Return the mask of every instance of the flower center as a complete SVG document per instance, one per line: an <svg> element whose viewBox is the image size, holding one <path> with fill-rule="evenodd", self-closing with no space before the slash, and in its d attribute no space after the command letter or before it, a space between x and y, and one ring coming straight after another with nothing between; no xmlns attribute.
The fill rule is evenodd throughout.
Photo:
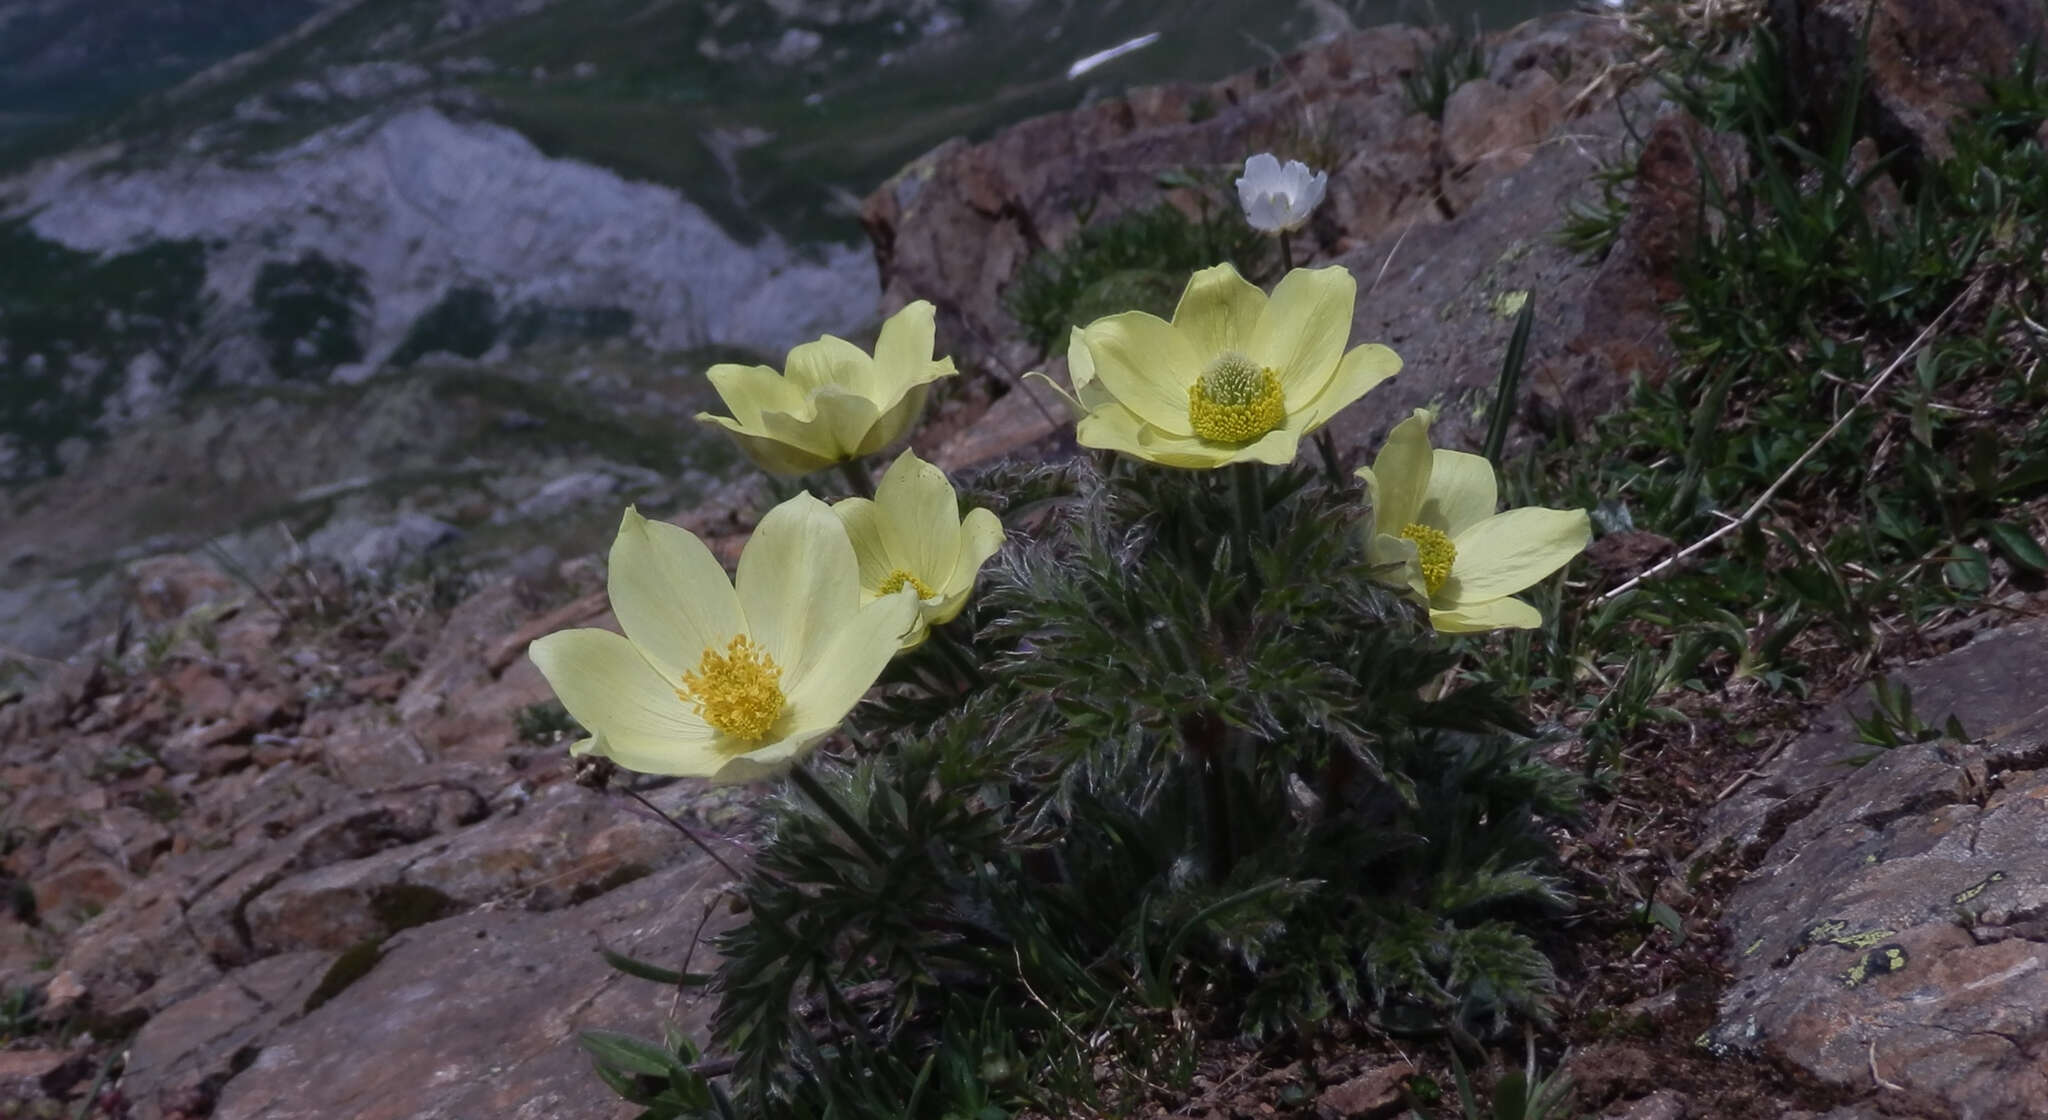
<svg viewBox="0 0 2048 1120"><path fill-rule="evenodd" d="M723 655L711 649L704 650L697 673L684 673L677 696L692 704L711 726L733 738L753 743L763 739L781 714L786 700L778 684L782 669L746 635L734 636Z"/></svg>
<svg viewBox="0 0 2048 1120"><path fill-rule="evenodd" d="M907 585L914 589L921 600L933 597L935 593L926 583L905 569L897 568L884 580L878 589L878 595L885 596L892 594Z"/></svg>
<svg viewBox="0 0 2048 1120"><path fill-rule="evenodd" d="M1189 390L1189 422L1194 433L1201 438L1219 443L1244 444L1280 427L1286 415L1282 389L1274 371L1259 366L1240 353L1227 351L1215 359Z"/></svg>
<svg viewBox="0 0 2048 1120"><path fill-rule="evenodd" d="M1413 541L1418 545L1418 557L1427 593L1433 597L1446 581L1452 569L1456 555L1456 549L1450 538L1440 530L1412 522L1398 533L1401 538Z"/></svg>

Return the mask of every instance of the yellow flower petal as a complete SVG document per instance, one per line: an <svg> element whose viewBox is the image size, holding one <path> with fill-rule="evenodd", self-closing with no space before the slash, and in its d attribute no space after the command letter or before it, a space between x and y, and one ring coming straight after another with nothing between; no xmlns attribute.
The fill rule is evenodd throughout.
<svg viewBox="0 0 2048 1120"><path fill-rule="evenodd" d="M1375 531L1367 537L1367 563L1374 569L1373 578L1408 592L1417 603L1427 603L1429 599L1425 578L1420 565L1418 544L1413 540Z"/></svg>
<svg viewBox="0 0 2048 1120"><path fill-rule="evenodd" d="M821 450L829 448L835 462L860 456L863 445L875 442L882 414L874 399L854 391L825 387L814 392L811 398L816 411L815 421L800 428L791 424L776 429L774 414L763 418L772 428L791 440L802 439Z"/></svg>
<svg viewBox="0 0 2048 1120"><path fill-rule="evenodd" d="M629 506L609 554L608 594L614 612L631 643L672 683L696 668L705 648L723 648L731 638L745 630L739 601L722 567L699 538L671 523L648 520Z"/></svg>
<svg viewBox="0 0 2048 1120"><path fill-rule="evenodd" d="M873 361L879 376L885 381L899 382L904 385L922 384L938 374L933 370L935 343L935 308L929 301L917 300L906 305L883 323L878 337ZM943 361L946 371L951 373L951 358Z"/></svg>
<svg viewBox="0 0 2048 1120"><path fill-rule="evenodd" d="M944 590L960 550L961 520L956 492L942 470L906 451L892 464L877 487L876 499L885 522L884 537L895 563L936 590Z"/></svg>
<svg viewBox="0 0 2048 1120"><path fill-rule="evenodd" d="M795 346L787 354L784 373L787 380L799 390L808 393L827 387L871 397L881 391L874 360L857 346L836 336L826 335L814 341Z"/></svg>
<svg viewBox="0 0 2048 1120"><path fill-rule="evenodd" d="M929 390L927 385L919 384L905 389L900 399L870 422L865 437L854 445L851 457L872 455L901 440L922 415ZM946 373L952 373L949 360Z"/></svg>
<svg viewBox="0 0 2048 1120"><path fill-rule="evenodd" d="M1446 608L1483 603L1516 593L1556 571L1583 550L1591 540L1589 517L1583 510L1556 510L1530 507L1505 511L1477 523L1452 539L1458 554L1450 575L1432 602Z"/></svg>
<svg viewBox="0 0 2048 1120"><path fill-rule="evenodd" d="M1458 633L1479 632L1500 629L1533 629L1542 626L1542 613L1531 605L1515 598L1502 598L1479 604L1441 609L1433 607L1429 612L1432 628L1441 633Z"/></svg>
<svg viewBox="0 0 2048 1120"><path fill-rule="evenodd" d="M1145 312L1132 311L1100 319L1086 328L1085 338L1097 378L1117 402L1150 425L1171 434L1185 437L1193 434L1188 415L1188 388L1198 379L1209 356L1196 354L1186 337L1167 322Z"/></svg>
<svg viewBox="0 0 2048 1120"><path fill-rule="evenodd" d="M719 426L727 430L742 453L763 470L788 478L814 472L841 460L842 456L823 454L811 449L813 432L779 413L765 415L757 432L733 419L699 412L697 420Z"/></svg>
<svg viewBox="0 0 2048 1120"><path fill-rule="evenodd" d="M1025 381L1038 381L1059 396L1068 409L1072 417L1076 420L1086 415L1089 410L1083 406L1077 396L1069 391L1043 372L1034 370L1025 372L1022 376Z"/></svg>
<svg viewBox="0 0 2048 1120"><path fill-rule="evenodd" d="M1237 449L1188 437L1175 437L1144 424L1135 414L1119 405L1110 405L1093 411L1077 424L1076 439L1082 446L1125 453L1160 465L1188 468L1212 468L1229 462Z"/></svg>
<svg viewBox="0 0 2048 1120"><path fill-rule="evenodd" d="M731 756L710 779L713 784L724 785L759 782L780 776L805 757L816 744L837 728L822 728L789 735L747 753Z"/></svg>
<svg viewBox="0 0 2048 1120"><path fill-rule="evenodd" d="M1357 282L1341 265L1318 269L1296 269L1283 278L1275 288L1252 333L1248 357L1274 371L1281 382L1289 411L1299 410L1322 393L1336 370L1351 332Z"/></svg>
<svg viewBox="0 0 2048 1120"><path fill-rule="evenodd" d="M633 770L654 774L710 776L727 762L726 743L643 658L627 638L601 629L573 629L544 636L530 644L529 657L545 676L569 714L594 733L587 747Z"/></svg>
<svg viewBox="0 0 2048 1120"><path fill-rule="evenodd" d="M903 636L913 628L919 618L919 604L915 593L905 589L869 603L822 638L817 655L808 662L803 671L789 674L786 692L792 726L797 734L827 731L838 726L900 649Z"/></svg>
<svg viewBox="0 0 2048 1120"><path fill-rule="evenodd" d="M1292 462L1298 454L1300 433L1291 423L1275 429L1248 443L1240 445L1218 444L1196 438L1180 438L1152 429L1141 431L1139 438L1143 454L1167 465L1211 467L1241 462L1254 462L1283 467ZM1169 456L1182 461L1171 461L1160 456Z"/></svg>
<svg viewBox="0 0 2048 1120"><path fill-rule="evenodd" d="M764 515L745 546L737 567L736 592L749 636L783 669L785 682L803 678L824 655L834 633L848 624L859 607L860 593L857 559L845 527L824 503L806 492L780 504Z"/></svg>
<svg viewBox="0 0 2048 1120"><path fill-rule="evenodd" d="M1441 530L1454 538L1465 530L1494 515L1498 506L1497 485L1493 466L1482 456L1441 449L1433 450L1429 490L1421 508L1419 520Z"/></svg>
<svg viewBox="0 0 2048 1120"><path fill-rule="evenodd" d="M845 528L856 555L863 600L875 597L876 590L891 574L896 566L886 540L883 518L874 500L856 497L841 500L830 507Z"/></svg>
<svg viewBox="0 0 2048 1120"><path fill-rule="evenodd" d="M961 524L961 541L953 573L947 581L948 590L963 592L971 589L983 564L1000 549L1006 538L1006 532L999 518L991 510L979 508L968 511ZM948 621L959 612L956 605L950 615L936 621Z"/></svg>
<svg viewBox="0 0 2048 1120"><path fill-rule="evenodd" d="M764 412L780 412L808 417L809 408L804 392L769 367L726 363L712 366L705 375L743 430L757 430ZM701 420L710 414L699 414Z"/></svg>
<svg viewBox="0 0 2048 1120"><path fill-rule="evenodd" d="M1074 388L1074 395L1084 413L1113 402L1115 398L1097 376L1094 359L1087 345L1084 330L1078 326L1070 330L1068 353L1069 378Z"/></svg>
<svg viewBox="0 0 2048 1120"><path fill-rule="evenodd" d="M1323 391L1305 408L1308 414L1302 426L1304 434L1315 431L1336 414L1382 382L1398 373L1403 363L1394 351L1380 344L1364 344L1349 351L1340 362L1335 374Z"/></svg>
<svg viewBox="0 0 2048 1120"><path fill-rule="evenodd" d="M1207 361L1226 351L1248 353L1254 328L1269 301L1262 291L1242 278L1231 264L1224 263L1196 272L1189 281L1172 317L1172 324L1188 341L1200 360Z"/></svg>
<svg viewBox="0 0 2048 1120"><path fill-rule="evenodd" d="M1416 519L1428 488L1432 459L1427 434L1431 418L1427 410L1418 409L1390 431L1370 468L1361 468L1355 473L1366 482L1372 506L1375 532L1394 535Z"/></svg>

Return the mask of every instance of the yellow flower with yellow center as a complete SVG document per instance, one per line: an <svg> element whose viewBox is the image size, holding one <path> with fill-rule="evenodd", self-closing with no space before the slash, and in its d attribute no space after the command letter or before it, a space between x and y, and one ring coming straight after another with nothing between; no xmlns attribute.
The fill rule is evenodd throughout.
<svg viewBox="0 0 2048 1120"><path fill-rule="evenodd" d="M930 381L957 373L951 358L934 358L935 325L933 304L916 300L884 322L872 357L851 343L829 335L789 350L783 373L766 366L715 364L706 375L733 415L697 414L696 420L725 428L746 455L765 470L787 476L806 474L837 463L879 452L903 437L922 412Z"/></svg>
<svg viewBox="0 0 2048 1120"><path fill-rule="evenodd" d="M999 519L988 509L974 509L962 517L956 492L942 470L905 450L885 472L872 499L849 498L831 507L845 526L858 560L863 597L888 596L908 587L917 594L919 617L902 639L905 650L924 642L930 626L948 623L963 610L982 564L1000 547L1005 535Z"/></svg>
<svg viewBox="0 0 2048 1120"><path fill-rule="evenodd" d="M679 527L626 511L610 553L608 592L621 631L572 628L534 641L528 653L572 716L591 733L573 752L600 754L633 771L745 781L777 773L838 727L898 650L904 633L917 623L918 602L912 595L864 596L854 549L842 522L817 498L804 493L770 510L750 536L732 580L700 539Z"/></svg>
<svg viewBox="0 0 2048 1120"><path fill-rule="evenodd" d="M1431 447L1427 436L1432 414L1420 408L1391 431L1371 466L1357 470L1369 490L1374 522L1367 535L1367 557L1383 581L1402 588L1428 608L1432 626L1441 633L1540 627L1543 617L1535 607L1512 597L1566 564L1590 543L1590 520L1584 511L1526 507L1497 513L1497 483L1492 466L1484 457Z"/></svg>
<svg viewBox="0 0 2048 1120"><path fill-rule="evenodd" d="M1291 463L1301 439L1402 367L1399 357L1384 345L1364 344L1348 350L1357 285L1345 268L1297 269L1283 277L1269 297L1226 263L1195 273L1169 322L1136 310L1100 319L1072 334L1067 359L1074 393L1061 393L1080 417L1076 439L1085 446L1115 450L1170 467L1211 468L1237 462Z"/></svg>

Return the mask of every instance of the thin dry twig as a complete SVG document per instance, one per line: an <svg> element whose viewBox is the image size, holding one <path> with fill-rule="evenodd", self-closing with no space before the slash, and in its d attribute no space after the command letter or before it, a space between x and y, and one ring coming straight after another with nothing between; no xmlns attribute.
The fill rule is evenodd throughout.
<svg viewBox="0 0 2048 1120"><path fill-rule="evenodd" d="M1740 516L1727 521L1706 536L1595 599L1595 606L1618 598L1696 555L1726 535L1755 519L1779 492L1806 464L1892 377L1928 341L1954 310L1976 292L1981 283L1981 277L1952 300L1870 384L1850 407L1842 412L1833 422Z"/></svg>

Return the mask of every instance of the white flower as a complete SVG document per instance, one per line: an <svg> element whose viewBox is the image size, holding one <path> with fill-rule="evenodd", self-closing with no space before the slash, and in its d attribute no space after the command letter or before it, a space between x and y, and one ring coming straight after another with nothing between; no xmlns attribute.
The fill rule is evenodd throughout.
<svg viewBox="0 0 2048 1120"><path fill-rule="evenodd" d="M1291 160L1283 167L1271 153L1260 153L1248 158L1243 176L1234 181L1249 224L1261 231L1278 233L1300 228L1324 197L1328 179L1327 172L1313 172L1303 162Z"/></svg>

